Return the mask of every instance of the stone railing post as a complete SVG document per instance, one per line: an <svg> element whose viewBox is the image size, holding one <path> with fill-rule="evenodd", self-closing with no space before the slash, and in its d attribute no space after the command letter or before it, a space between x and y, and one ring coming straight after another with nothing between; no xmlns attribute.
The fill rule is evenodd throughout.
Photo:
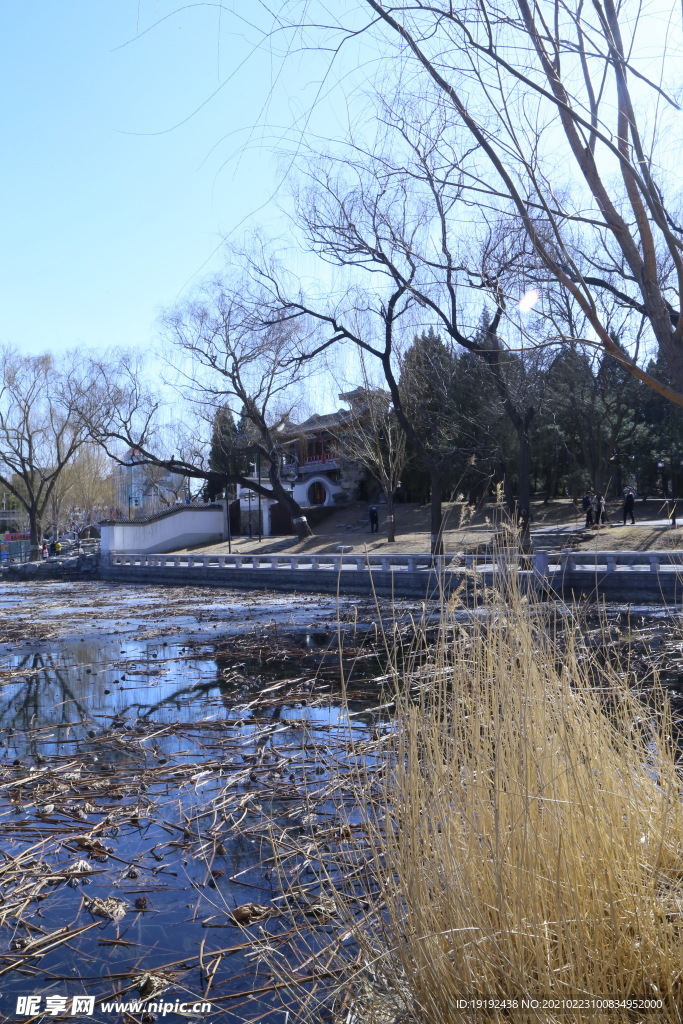
<svg viewBox="0 0 683 1024"><path fill-rule="evenodd" d="M538 549L534 555L534 568L537 574L544 577L548 576L549 570L549 562L547 550Z"/></svg>
<svg viewBox="0 0 683 1024"><path fill-rule="evenodd" d="M572 551L566 548L561 550L560 558L562 570L564 572L572 572L575 568L575 562Z"/></svg>

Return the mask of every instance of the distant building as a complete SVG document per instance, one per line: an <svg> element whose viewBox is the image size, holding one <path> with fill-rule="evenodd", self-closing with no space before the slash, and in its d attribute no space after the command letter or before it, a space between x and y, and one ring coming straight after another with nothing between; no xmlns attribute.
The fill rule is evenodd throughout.
<svg viewBox="0 0 683 1024"><path fill-rule="evenodd" d="M179 502L184 502L190 495L190 482L188 478L156 466L149 465L141 462L139 453L134 449L130 449L124 457L123 464L119 464L115 470L116 504L125 518L140 518L155 514Z"/></svg>
<svg viewBox="0 0 683 1024"><path fill-rule="evenodd" d="M343 454L343 432L358 424L367 409L368 391L362 387L338 396L351 407L328 414L315 414L299 424L287 422L282 429L284 455L281 473L282 482L302 508L318 506L343 506L357 500L379 500L379 486L362 463ZM259 501L257 493L241 486L236 489L240 500L242 532L247 533L257 534ZM261 498L260 505L263 535L284 530L271 528L271 510L277 503ZM262 482L268 486L265 461L261 469ZM255 480L257 469L254 464L252 471Z"/></svg>
<svg viewBox="0 0 683 1024"><path fill-rule="evenodd" d="M303 507L326 505L344 505L356 500L377 499L377 485L364 465L357 460L344 456L343 432L358 425L367 409L368 390L360 387L350 392L340 394L339 399L349 405L350 409L340 409L330 414L315 414L300 424L291 426L288 432L293 437L287 444L282 476L285 482L291 484L294 498Z"/></svg>

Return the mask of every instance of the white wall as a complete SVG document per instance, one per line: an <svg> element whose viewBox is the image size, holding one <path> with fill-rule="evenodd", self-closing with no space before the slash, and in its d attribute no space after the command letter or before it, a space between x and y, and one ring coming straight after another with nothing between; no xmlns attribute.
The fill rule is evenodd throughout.
<svg viewBox="0 0 683 1024"><path fill-rule="evenodd" d="M238 486L238 494L241 504L241 511L246 515L251 510L252 514L256 513L259 507L258 494L251 492L251 503L249 500L249 490ZM270 511L271 507L275 502L262 496L261 501L262 531L262 536L266 537L271 535L271 518Z"/></svg>
<svg viewBox="0 0 683 1024"><path fill-rule="evenodd" d="M103 553L114 551L133 553L164 553L204 543L215 543L227 538L225 508L201 508L180 506L150 523L123 520L115 523L101 524L101 549Z"/></svg>

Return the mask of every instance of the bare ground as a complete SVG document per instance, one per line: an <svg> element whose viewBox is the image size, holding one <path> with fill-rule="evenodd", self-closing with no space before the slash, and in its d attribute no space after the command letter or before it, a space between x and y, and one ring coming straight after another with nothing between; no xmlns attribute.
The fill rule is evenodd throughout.
<svg viewBox="0 0 683 1024"><path fill-rule="evenodd" d="M538 501L532 503L532 540L536 548L556 549L570 546L577 549L638 550L656 550L683 547L683 530L670 528L668 505L660 499L636 502L636 526L622 526L621 503L614 502L608 505L609 522L598 529L584 530L585 513L570 499L557 499L546 503ZM232 538L231 551L239 553L270 553L285 550L290 553L335 553L343 545L358 553L428 553L430 546L430 510L428 505L400 504L395 507L396 541L389 545L386 536L386 509L379 505L379 534L370 534L367 503L355 503L337 511L315 528L315 536L299 543L294 537ZM444 503L444 545L448 552L484 550L500 530L505 515L499 506L489 505L475 511L459 502ZM229 545L225 542L214 545L204 545L191 549L198 552L227 553ZM637 525L644 520L657 521L657 525Z"/></svg>

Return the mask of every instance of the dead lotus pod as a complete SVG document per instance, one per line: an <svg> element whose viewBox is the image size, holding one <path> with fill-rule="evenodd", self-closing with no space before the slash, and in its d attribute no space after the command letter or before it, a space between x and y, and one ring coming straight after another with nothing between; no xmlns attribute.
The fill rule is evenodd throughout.
<svg viewBox="0 0 683 1024"><path fill-rule="evenodd" d="M88 861L81 859L70 865L65 869L65 873L69 875L76 875L89 874L92 870L92 868Z"/></svg>
<svg viewBox="0 0 683 1024"><path fill-rule="evenodd" d="M125 915L128 908L125 902L115 897L109 897L105 899L101 899L97 897L90 899L86 898L86 907L94 916L106 917L116 921L122 919Z"/></svg>
<svg viewBox="0 0 683 1024"><path fill-rule="evenodd" d="M133 987L137 988L141 998L147 999L156 995L164 989L169 983L169 979L165 978L164 976L146 972L133 982Z"/></svg>
<svg viewBox="0 0 683 1024"><path fill-rule="evenodd" d="M247 903L233 909L228 916L230 920L237 924L244 925L255 923L263 920L271 916L275 912L272 907L260 905L252 903Z"/></svg>

